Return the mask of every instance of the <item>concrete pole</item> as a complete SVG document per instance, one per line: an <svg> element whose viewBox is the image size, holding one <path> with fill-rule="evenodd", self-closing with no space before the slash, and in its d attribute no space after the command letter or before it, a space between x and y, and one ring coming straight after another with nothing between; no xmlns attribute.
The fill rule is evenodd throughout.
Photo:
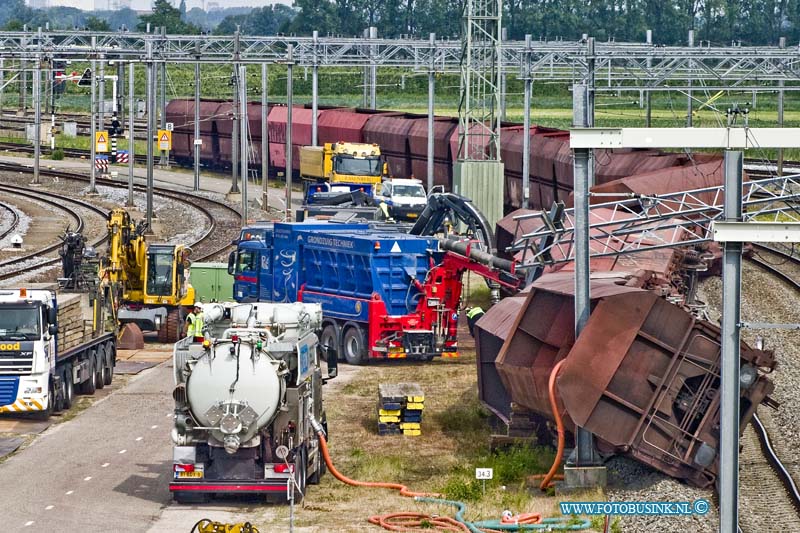
<svg viewBox="0 0 800 533"><path fill-rule="evenodd" d="M591 301L590 297L589 226L589 189L593 179L593 168L591 164L591 149L574 149L574 180L575 230L574 234L575 244L575 338L579 336L589 319ZM575 450L571 459L575 467L599 466L594 449L593 434L582 428L578 428L575 437ZM576 83L573 87L573 119L574 127L582 128L590 127L591 99L589 86ZM569 485L570 480L565 469L565 484ZM593 39L589 39L590 49L593 49Z"/></svg>
<svg viewBox="0 0 800 533"><path fill-rule="evenodd" d="M147 123L147 134L146 138L147 146L147 170L146 221L149 227L151 227L153 217L153 213L154 151L153 140L155 132L156 107L155 88L155 66L153 60L153 42L149 38L146 43L147 70L146 81Z"/></svg>
<svg viewBox="0 0 800 533"><path fill-rule="evenodd" d="M376 46L372 45L370 49L370 109L377 109L377 99L376 95L377 87L377 67L375 57L377 53ZM376 27L370 27L370 39L378 39L378 32Z"/></svg>
<svg viewBox="0 0 800 533"><path fill-rule="evenodd" d="M318 31L314 30L312 37L314 53L312 71L312 137L311 142L312 146L318 146L318 121L317 117L318 113L318 70L317 49Z"/></svg>
<svg viewBox="0 0 800 533"><path fill-rule="evenodd" d="M2 123L2 119L4 99L5 72L4 58L0 56L0 123Z"/></svg>
<svg viewBox="0 0 800 533"><path fill-rule="evenodd" d="M33 94L34 116L34 124L35 128L34 137L34 171L33 184L40 184L40 168L41 146L41 61L42 59L40 53L35 56L35 68L33 74Z"/></svg>
<svg viewBox="0 0 800 533"><path fill-rule="evenodd" d="M98 131L105 131L104 119L105 109L105 56L101 54L99 64L99 96L98 119Z"/></svg>
<svg viewBox="0 0 800 533"><path fill-rule="evenodd" d="M651 100L652 92L648 90L645 94L645 102L646 110L645 127L651 127L652 123L652 115ZM653 34L652 30L648 29L647 32L647 44L652 46L652 38ZM648 69L652 68L652 59L648 57L647 61L647 65Z"/></svg>
<svg viewBox="0 0 800 533"><path fill-rule="evenodd" d="M232 99L233 97L232 116L231 143L231 161L232 165L231 174L232 184L230 193L239 193L238 177L239 165L239 152L238 148L239 144L239 93L238 88L239 84L238 75L238 64L234 63L233 67L232 84L233 90Z"/></svg>
<svg viewBox="0 0 800 533"><path fill-rule="evenodd" d="M18 77L19 93L19 109L22 110L23 114L27 116L27 77L26 62L20 59L19 64L20 72ZM26 48L28 40L25 36L20 39L21 47ZM24 26L24 31L27 32L27 25ZM93 36L93 49L95 40Z"/></svg>
<svg viewBox="0 0 800 533"><path fill-rule="evenodd" d="M135 205L133 197L134 183L134 169L135 147L135 123L134 119L135 115L135 65L133 61L128 64L128 120L129 155L128 166L128 193L126 206L131 207Z"/></svg>
<svg viewBox="0 0 800 533"><path fill-rule="evenodd" d="M363 90L362 105L363 108L368 108L369 104L369 67L365 65L363 75L362 86ZM366 28L363 32L364 39L368 39L370 35L370 28Z"/></svg>
<svg viewBox="0 0 800 533"><path fill-rule="evenodd" d="M92 60L90 65L91 71L90 121L90 147L91 151L90 164L90 181L89 194L97 194L96 185L96 169L95 165L96 155L96 119L95 115L96 107L96 86L97 82L96 69L97 65L95 60ZM92 48L95 49L95 37L92 37Z"/></svg>
<svg viewBox="0 0 800 533"><path fill-rule="evenodd" d="M436 33L429 33L429 49L430 57L428 73L428 92L427 141L427 190L430 192L434 186L434 111L435 89L435 45Z"/></svg>
<svg viewBox="0 0 800 533"><path fill-rule="evenodd" d="M291 195L291 188L293 167L292 138L293 84L293 45L289 44L287 48L287 114L286 137L286 146L285 153L286 157L285 174L285 218L288 222L292 220Z"/></svg>
<svg viewBox="0 0 800 533"><path fill-rule="evenodd" d="M194 139L193 143L194 153L194 174L193 191L200 191L200 150L201 146L200 127L200 96L201 90L200 63L196 61L195 66L194 108Z"/></svg>
<svg viewBox="0 0 800 533"><path fill-rule="evenodd" d="M784 119L784 81L779 79L778 84L779 89L778 91L777 114L777 123L778 127L783 127ZM783 176L784 152L782 148L779 148L777 154L777 176ZM782 50L786 45L786 37L780 37L779 42L779 46Z"/></svg>
<svg viewBox="0 0 800 533"><path fill-rule="evenodd" d="M159 109L161 118L160 121L160 129L166 129L166 105L167 107L166 78L167 70L165 61L160 62L160 74L159 78L160 90L160 102ZM163 167L168 166L168 159L166 151L161 150L159 164ZM162 44L162 50L166 39L166 28L161 26Z"/></svg>
<svg viewBox="0 0 800 533"><path fill-rule="evenodd" d="M722 300L723 310L722 314L721 349L722 356L721 367L721 396L719 492L720 508L720 533L736 533L738 525L738 475L739 463L740 339L741 265L742 243L725 242L724 249ZM726 222L742 222L742 177L743 151L725 151L724 156L725 181L724 198L724 216Z"/></svg>
<svg viewBox="0 0 800 533"><path fill-rule="evenodd" d="M243 227L247 225L248 213L248 145L248 125L249 121L248 116L247 79L247 69L246 65L240 65L238 78L239 82L239 101L240 107L239 111L240 121L240 152L242 187L242 206L241 210ZM235 150L236 146L231 148Z"/></svg>
<svg viewBox="0 0 800 533"><path fill-rule="evenodd" d="M525 56L524 91L523 139L522 170L522 187L523 191L522 208L529 208L530 196L530 113L532 88L531 67L531 42L532 36L529 34L525 34L525 46L526 52ZM549 208L549 206L540 206L543 208Z"/></svg>
<svg viewBox="0 0 800 533"><path fill-rule="evenodd" d="M269 170L268 163L269 161L268 148L268 63L262 63L262 76L261 83L262 97L261 120L261 155L262 167L263 207L264 211L268 211L269 205L268 184Z"/></svg>
<svg viewBox="0 0 800 533"><path fill-rule="evenodd" d="M687 93L687 119L686 123L687 127L693 127L693 108L692 93L691 89L689 89ZM688 44L689 48L694 47L694 30L689 30L688 37ZM691 76L692 74L691 71L686 84L690 87L692 86L692 80ZM690 61L690 67L693 68L693 63L694 62Z"/></svg>
<svg viewBox="0 0 800 533"><path fill-rule="evenodd" d="M499 74L500 80L499 116L499 120L502 122L506 120L506 103L507 81L506 73L502 72ZM501 44L507 40L507 27L501 27Z"/></svg>

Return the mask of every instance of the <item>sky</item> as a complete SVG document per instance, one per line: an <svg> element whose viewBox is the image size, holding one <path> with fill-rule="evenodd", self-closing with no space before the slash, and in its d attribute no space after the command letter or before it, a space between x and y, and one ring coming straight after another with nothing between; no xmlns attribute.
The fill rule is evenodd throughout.
<svg viewBox="0 0 800 533"><path fill-rule="evenodd" d="M275 3L283 3L291 6L291 0L205 0L205 3L216 2L222 7L260 7ZM110 0L49 0L49 6L67 6L74 7L85 10L92 10L95 6L99 9L105 9ZM146 9L150 8L152 4L152 0L132 0L132 9ZM187 0L187 8L202 7L202 0ZM179 0L172 3L177 6Z"/></svg>

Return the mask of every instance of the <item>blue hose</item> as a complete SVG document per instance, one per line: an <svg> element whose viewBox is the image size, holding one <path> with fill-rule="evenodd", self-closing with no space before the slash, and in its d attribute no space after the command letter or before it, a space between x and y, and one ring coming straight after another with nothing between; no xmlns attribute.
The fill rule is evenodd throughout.
<svg viewBox="0 0 800 533"><path fill-rule="evenodd" d="M466 504L462 502L457 501L426 497L416 497L415 500L421 502L452 506L457 508L455 519L466 526L473 533L483 533L481 528L507 531L519 531L558 530L573 531L589 529L592 526L589 520L581 518L576 522L571 518L544 518L540 524L506 524L502 523L498 520L491 520L472 523L467 521L462 517L466 510Z"/></svg>

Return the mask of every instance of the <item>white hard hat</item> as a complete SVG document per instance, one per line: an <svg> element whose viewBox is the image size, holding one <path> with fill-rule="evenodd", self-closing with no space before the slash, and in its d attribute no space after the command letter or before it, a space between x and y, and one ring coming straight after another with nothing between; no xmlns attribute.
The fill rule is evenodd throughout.
<svg viewBox="0 0 800 533"><path fill-rule="evenodd" d="M202 302L198 301L194 303L193 307L196 308L202 308L203 304Z"/></svg>

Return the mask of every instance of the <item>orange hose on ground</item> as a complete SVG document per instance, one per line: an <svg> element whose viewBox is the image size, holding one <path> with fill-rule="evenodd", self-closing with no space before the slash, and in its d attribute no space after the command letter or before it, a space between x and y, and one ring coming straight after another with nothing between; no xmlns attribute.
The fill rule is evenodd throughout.
<svg viewBox="0 0 800 533"><path fill-rule="evenodd" d="M435 493L413 492L409 490L407 486L397 483L375 482L369 482L354 480L345 476L338 471L334 466L331 459L324 434L321 432L318 433L322 454L328 469L334 477L346 484L354 486L360 486L378 488L384 488L398 490L400 495L408 497L426 497L439 498L443 495Z"/></svg>
<svg viewBox="0 0 800 533"><path fill-rule="evenodd" d="M557 375L565 361L564 358L555 365L550 374L548 386L550 404L557 427L558 440L557 441L557 452L552 465L549 471L544 477L540 485L540 490L545 490L551 486L551 482L556 476L556 472L560 465L562 460L565 446L565 434L563 422L558 411L555 392L555 380Z"/></svg>
<svg viewBox="0 0 800 533"><path fill-rule="evenodd" d="M470 532L467 526L450 517L442 516L432 516L428 514L407 512L399 512L385 515L373 516L369 518L369 522L391 531L416 531L423 528L428 529L434 529L438 531L463 532L461 531Z"/></svg>

